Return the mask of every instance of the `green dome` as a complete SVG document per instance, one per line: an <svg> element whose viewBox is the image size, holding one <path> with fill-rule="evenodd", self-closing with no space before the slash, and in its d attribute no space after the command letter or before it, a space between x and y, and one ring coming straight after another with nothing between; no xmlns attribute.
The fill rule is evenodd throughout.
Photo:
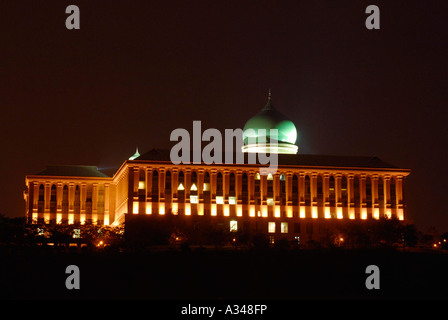
<svg viewBox="0 0 448 320"><path fill-rule="evenodd" d="M247 121L243 129L243 140L246 145L248 142L248 138L257 138L258 143L258 129L265 129L268 142L270 142L269 129L278 129L278 142L282 142L291 144L295 144L297 139L297 131L293 122L274 108L271 103L270 95L269 95L267 104L261 111ZM249 131L247 131L248 129L254 129Z"/></svg>

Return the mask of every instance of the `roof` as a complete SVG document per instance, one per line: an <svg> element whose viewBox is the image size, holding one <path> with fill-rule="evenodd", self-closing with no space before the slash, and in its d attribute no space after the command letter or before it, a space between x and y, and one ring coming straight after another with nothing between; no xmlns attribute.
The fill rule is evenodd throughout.
<svg viewBox="0 0 448 320"><path fill-rule="evenodd" d="M368 168L391 169L399 169L398 167L386 162L375 156L351 156L329 155L299 154L278 154L278 164L281 165L304 166L323 167L338 167L347 168L351 167ZM170 155L170 150L152 149L134 160L141 160L162 161L171 162ZM244 163L248 163L247 153L244 153ZM236 153L232 153L232 158L235 164L236 162ZM222 154L223 164L225 161L225 154ZM190 155L190 162L194 158Z"/></svg>
<svg viewBox="0 0 448 320"><path fill-rule="evenodd" d="M97 166L75 165L53 165L45 167L45 169L35 175L50 176L66 176L87 177L109 177L109 176L98 170Z"/></svg>

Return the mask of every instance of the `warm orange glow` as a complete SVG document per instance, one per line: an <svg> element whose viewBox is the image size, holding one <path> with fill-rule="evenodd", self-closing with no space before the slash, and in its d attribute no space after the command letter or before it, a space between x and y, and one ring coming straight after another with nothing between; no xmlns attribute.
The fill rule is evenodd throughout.
<svg viewBox="0 0 448 320"><path fill-rule="evenodd" d="M385 214L388 219L390 219L392 215L391 214L391 210L392 209L388 208L387 207L386 212Z"/></svg>
<svg viewBox="0 0 448 320"><path fill-rule="evenodd" d="M379 208L374 208L373 211L373 218L375 219L379 219Z"/></svg>
<svg viewBox="0 0 448 320"><path fill-rule="evenodd" d="M213 216L217 216L217 209L216 204L212 204L211 209L211 215Z"/></svg>
<svg viewBox="0 0 448 320"><path fill-rule="evenodd" d="M325 218L327 219L331 218L330 209L329 207L325 207L324 214Z"/></svg>
<svg viewBox="0 0 448 320"><path fill-rule="evenodd" d="M146 205L146 214L151 214L152 212L152 204L149 202L147 202ZM176 211L177 213L177 209L176 207Z"/></svg>
<svg viewBox="0 0 448 320"><path fill-rule="evenodd" d="M74 214L72 213L68 215L68 223L70 224L74 224Z"/></svg>
<svg viewBox="0 0 448 320"><path fill-rule="evenodd" d="M224 208L224 216L229 216L230 214L230 212L229 205L225 205Z"/></svg>
<svg viewBox="0 0 448 320"><path fill-rule="evenodd" d="M365 220L366 218L367 220L367 208L361 208L361 219Z"/></svg>
<svg viewBox="0 0 448 320"><path fill-rule="evenodd" d="M275 209L274 216L277 218L281 217L280 216L280 207L277 206Z"/></svg>
<svg viewBox="0 0 448 320"><path fill-rule="evenodd" d="M300 208L299 215L300 218L305 218L305 207L301 206Z"/></svg>
<svg viewBox="0 0 448 320"><path fill-rule="evenodd" d="M318 207L314 206L312 208L312 218L316 219L317 217L318 219L318 215L317 208Z"/></svg>
<svg viewBox="0 0 448 320"><path fill-rule="evenodd" d="M56 216L56 222L57 224L61 224L62 222L62 214L58 213Z"/></svg>
<svg viewBox="0 0 448 320"><path fill-rule="evenodd" d="M287 218L292 218L293 216L293 208L292 210L291 206L288 206L286 213Z"/></svg>
<svg viewBox="0 0 448 320"><path fill-rule="evenodd" d="M342 219L343 217L343 211L342 207L337 207L337 213L336 211L337 216L337 219Z"/></svg>
<svg viewBox="0 0 448 320"><path fill-rule="evenodd" d="M80 222L82 225L85 224L86 220L86 215L85 214L81 214L80 217Z"/></svg>
<svg viewBox="0 0 448 320"><path fill-rule="evenodd" d="M250 207L249 216L251 217L255 217L255 207L253 206Z"/></svg>
<svg viewBox="0 0 448 320"><path fill-rule="evenodd" d="M262 211L262 217L268 217L268 213L267 208L266 206L263 206Z"/></svg>
<svg viewBox="0 0 448 320"><path fill-rule="evenodd" d="M355 210L352 206L350 209L349 207L349 219L355 219Z"/></svg>
<svg viewBox="0 0 448 320"><path fill-rule="evenodd" d="M104 225L109 225L110 223L109 219L109 215L108 214L104 214Z"/></svg>
<svg viewBox="0 0 448 320"><path fill-rule="evenodd" d="M242 217L243 213L242 212L242 206L240 205L238 205L237 210L237 216Z"/></svg>
<svg viewBox="0 0 448 320"><path fill-rule="evenodd" d="M159 215L164 215L165 213L165 204L163 203L159 203Z"/></svg>
<svg viewBox="0 0 448 320"><path fill-rule="evenodd" d="M133 214L138 214L139 202L135 201L133 203Z"/></svg>

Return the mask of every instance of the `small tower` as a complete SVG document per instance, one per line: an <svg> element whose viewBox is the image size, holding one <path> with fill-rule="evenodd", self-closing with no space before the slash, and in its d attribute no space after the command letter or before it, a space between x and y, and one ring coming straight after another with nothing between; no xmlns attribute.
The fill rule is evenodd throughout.
<svg viewBox="0 0 448 320"><path fill-rule="evenodd" d="M139 151L138 153L138 148L137 146L135 154L130 157L129 160L134 160L140 156Z"/></svg>

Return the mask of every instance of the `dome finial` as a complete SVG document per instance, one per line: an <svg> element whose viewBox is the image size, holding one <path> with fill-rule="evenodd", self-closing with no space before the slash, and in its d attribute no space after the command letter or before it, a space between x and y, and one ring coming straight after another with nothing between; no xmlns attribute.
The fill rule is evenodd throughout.
<svg viewBox="0 0 448 320"><path fill-rule="evenodd" d="M134 160L140 156L140 154L138 150L138 146L137 146L135 154L130 157L129 160Z"/></svg>
<svg viewBox="0 0 448 320"><path fill-rule="evenodd" d="M268 100L271 100L271 90L269 87L268 94Z"/></svg>

